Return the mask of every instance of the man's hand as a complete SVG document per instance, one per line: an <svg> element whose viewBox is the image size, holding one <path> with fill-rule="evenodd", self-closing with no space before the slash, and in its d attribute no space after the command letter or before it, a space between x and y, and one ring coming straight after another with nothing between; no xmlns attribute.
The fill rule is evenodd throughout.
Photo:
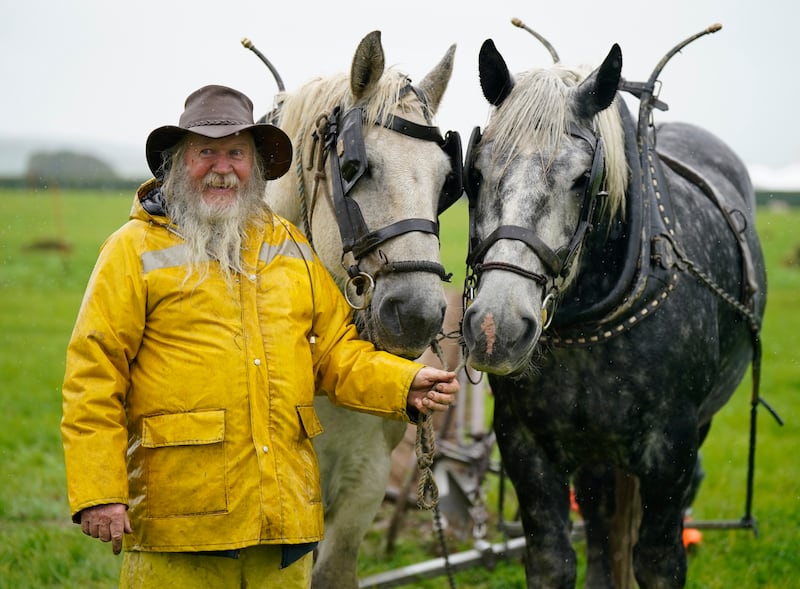
<svg viewBox="0 0 800 589"><path fill-rule="evenodd" d="M123 533L132 533L126 506L122 504L109 504L91 507L82 511L80 520L83 533L106 542L112 541L112 549L114 554L118 554L122 551Z"/></svg>
<svg viewBox="0 0 800 589"><path fill-rule="evenodd" d="M416 408L423 414L427 415L434 411L445 411L454 403L456 394L460 387L455 372L445 371L424 365L415 376L412 382L407 399L409 404Z"/></svg>

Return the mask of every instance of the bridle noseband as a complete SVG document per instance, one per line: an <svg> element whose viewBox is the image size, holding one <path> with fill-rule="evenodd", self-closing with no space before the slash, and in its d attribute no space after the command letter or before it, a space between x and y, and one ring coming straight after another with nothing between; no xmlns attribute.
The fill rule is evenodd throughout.
<svg viewBox="0 0 800 589"><path fill-rule="evenodd" d="M565 248L555 251L538 237L531 229L516 225L501 225L481 241L477 231L477 202L482 179L475 167L476 149L481 139L480 129L476 127L473 131L468 148L464 170L464 186L469 200L469 240L467 260L467 276L465 280L464 300L465 308L471 301L479 279L482 273L488 270L505 270L532 280L544 287L550 284L545 300L554 307L558 297L558 283L569 275L577 253L591 229L598 199L608 195L602 190L605 178L605 156L602 138L590 130L572 123L568 131L571 136L585 141L591 146L593 153L592 162L584 192L579 221L569 245ZM482 262L489 248L503 238L523 242L536 254L547 270L547 275L535 272L509 262Z"/></svg>

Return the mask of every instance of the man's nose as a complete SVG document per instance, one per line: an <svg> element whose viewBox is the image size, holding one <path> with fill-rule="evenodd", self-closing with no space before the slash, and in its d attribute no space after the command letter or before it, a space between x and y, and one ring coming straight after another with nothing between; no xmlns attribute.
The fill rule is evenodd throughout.
<svg viewBox="0 0 800 589"><path fill-rule="evenodd" d="M224 174L233 170L233 160L226 154L217 154L214 159L212 166L212 170L215 172L222 173Z"/></svg>

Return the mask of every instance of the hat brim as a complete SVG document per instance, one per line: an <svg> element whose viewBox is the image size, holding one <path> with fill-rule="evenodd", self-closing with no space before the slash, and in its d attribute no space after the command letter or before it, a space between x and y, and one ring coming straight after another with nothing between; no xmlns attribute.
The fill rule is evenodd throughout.
<svg viewBox="0 0 800 589"><path fill-rule="evenodd" d="M255 147L263 162L264 176L266 180L274 180L284 175L290 167L293 153L291 141L285 133L279 128L269 124L255 124L253 125L210 125L196 126L190 129L174 126L164 126L156 129L150 133L146 142L146 158L149 167L154 176L158 177L162 174L163 153L170 150L188 133L193 133L212 138L220 138L246 131L250 133L254 139Z"/></svg>

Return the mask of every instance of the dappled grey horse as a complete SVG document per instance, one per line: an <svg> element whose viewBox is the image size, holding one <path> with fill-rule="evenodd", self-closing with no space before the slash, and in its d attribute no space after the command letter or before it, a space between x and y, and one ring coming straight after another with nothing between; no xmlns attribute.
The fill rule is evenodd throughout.
<svg viewBox="0 0 800 589"><path fill-rule="evenodd" d="M652 108L665 106L651 92L662 62L647 85L628 83L621 77L622 52L615 44L600 67L591 71L556 65L512 75L492 40L486 40L479 53L480 85L493 110L484 132L475 129L465 157L465 185L470 201L470 248L463 335L471 366L487 372L495 399L494 427L504 466L517 492L526 542L526 574L529 588L575 587L576 555L570 541L570 485L573 481L588 535L588 587L613 587L612 521L615 510L615 470L637 477L642 511L633 557L634 576L642 588L684 587L687 560L681 538L684 510L693 493L699 446L708 432L713 415L727 402L760 350L759 332L766 301L765 269L755 226L755 196L744 164L724 143L699 127L679 122L652 126ZM630 115L617 91L627 89L642 99L638 122Z"/></svg>

